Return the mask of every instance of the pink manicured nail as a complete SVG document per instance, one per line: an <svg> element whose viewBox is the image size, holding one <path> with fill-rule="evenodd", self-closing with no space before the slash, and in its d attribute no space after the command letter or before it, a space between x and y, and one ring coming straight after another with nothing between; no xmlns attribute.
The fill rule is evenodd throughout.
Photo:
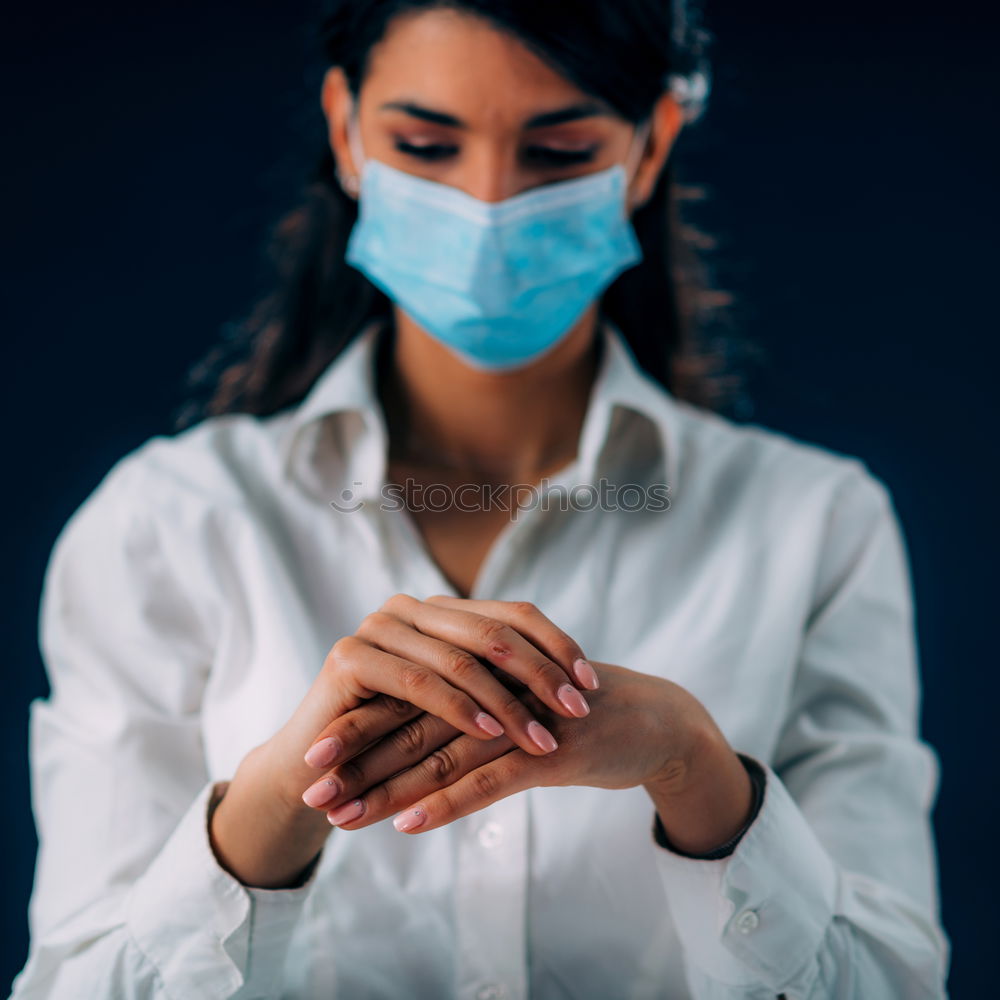
<svg viewBox="0 0 1000 1000"><path fill-rule="evenodd" d="M329 737L314 744L307 752L304 757L306 764L313 767L328 767L341 751L342 747L340 740L334 737Z"/></svg>
<svg viewBox="0 0 1000 1000"><path fill-rule="evenodd" d="M364 813L365 809L363 801L359 799L355 799L327 813L328 820L332 825L336 825L350 821L360 817Z"/></svg>
<svg viewBox="0 0 1000 1000"><path fill-rule="evenodd" d="M543 751L550 752L554 751L558 746L557 742L549 731L537 721L533 721L527 725L527 730L530 737Z"/></svg>
<svg viewBox="0 0 1000 1000"><path fill-rule="evenodd" d="M306 789L302 796L303 803L314 808L322 806L341 793L342 789L340 782L336 778L330 777L318 782Z"/></svg>
<svg viewBox="0 0 1000 1000"><path fill-rule="evenodd" d="M564 684L557 691L557 695L558 699L563 706L575 716L580 717L587 715L590 710L588 704L580 692L570 684Z"/></svg>
<svg viewBox="0 0 1000 1000"><path fill-rule="evenodd" d="M423 809L416 807L398 815L393 819L393 824L397 831L406 832L417 828L425 822L427 817L426 813Z"/></svg>
<svg viewBox="0 0 1000 1000"><path fill-rule="evenodd" d="M579 658L573 663L573 668L577 678L581 685L590 690L596 690L599 686L599 680L593 668L589 662L583 658Z"/></svg>
<svg viewBox="0 0 1000 1000"><path fill-rule="evenodd" d="M478 726L490 735L494 737L503 735L504 731L503 727L495 718L484 712L480 712L474 720Z"/></svg>

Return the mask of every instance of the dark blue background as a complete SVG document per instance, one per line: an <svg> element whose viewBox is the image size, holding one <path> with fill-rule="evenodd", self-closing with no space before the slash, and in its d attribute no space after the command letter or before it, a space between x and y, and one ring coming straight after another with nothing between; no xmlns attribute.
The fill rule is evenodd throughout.
<svg viewBox="0 0 1000 1000"><path fill-rule="evenodd" d="M994 619L992 496L986 487L997 456L993 415L996 321L995 103L998 33L981 12L957 2L922 14L913 5L710 2L708 26L716 33L714 101L706 119L682 137L685 180L706 185L713 199L691 217L717 236L716 276L740 298L742 327L765 351L750 387L755 407L745 418L864 459L891 491L906 534L914 578L924 681L923 733L942 755L943 785L936 812L945 924L953 943L952 995L971 998L995 979L990 850L995 831L994 722L999 684L988 631ZM35 852L26 756L28 702L47 691L35 635L41 578L56 532L118 457L169 426L185 371L265 287L262 247L266 229L294 199L320 133L319 64L310 43L314 4L174 0L168 3L47 6L8 21L6 198L8 329L7 437L4 752L6 783L6 884L0 980L5 986L26 960L26 913Z"/></svg>

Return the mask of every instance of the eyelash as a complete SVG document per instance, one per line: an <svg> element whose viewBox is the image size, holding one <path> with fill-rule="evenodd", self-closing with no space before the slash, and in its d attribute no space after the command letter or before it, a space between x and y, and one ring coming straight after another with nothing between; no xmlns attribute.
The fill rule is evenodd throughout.
<svg viewBox="0 0 1000 1000"><path fill-rule="evenodd" d="M551 166L571 166L586 163L593 159L597 148L577 151L559 150L543 147L529 147L536 157ZM395 140L395 147L399 152L427 161L437 161L445 158L455 152L455 147L438 144L430 144L422 146L411 145L402 140Z"/></svg>

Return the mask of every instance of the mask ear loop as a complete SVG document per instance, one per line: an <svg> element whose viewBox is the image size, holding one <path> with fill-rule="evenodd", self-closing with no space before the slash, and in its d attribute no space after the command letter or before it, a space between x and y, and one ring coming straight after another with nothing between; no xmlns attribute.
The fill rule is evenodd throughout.
<svg viewBox="0 0 1000 1000"><path fill-rule="evenodd" d="M636 130L626 159L625 167L627 178L627 185L634 179L634 175L631 163L636 145L639 147L638 154L635 158L635 167L640 162L645 145L652 131L652 123L650 118L643 126Z"/></svg>
<svg viewBox="0 0 1000 1000"><path fill-rule="evenodd" d="M651 119L647 119L646 123L638 128L634 134L626 160L626 173L631 174L631 169L630 165L636 145L640 146L636 162L636 166L641 158L644 146L650 135L652 128Z"/></svg>
<svg viewBox="0 0 1000 1000"><path fill-rule="evenodd" d="M356 115L357 111L355 102L352 98L350 111L348 115L346 130L351 154L359 173L346 175L338 167L338 179L345 192L356 199L360 191L360 176L363 172L366 160L361 142Z"/></svg>

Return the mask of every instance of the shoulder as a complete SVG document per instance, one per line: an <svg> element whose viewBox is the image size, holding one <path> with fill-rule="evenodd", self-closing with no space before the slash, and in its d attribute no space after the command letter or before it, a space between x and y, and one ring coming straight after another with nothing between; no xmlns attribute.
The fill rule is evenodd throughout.
<svg viewBox="0 0 1000 1000"><path fill-rule="evenodd" d="M754 575L762 592L772 585L787 605L799 590L808 600L804 612L814 615L850 578L859 578L865 566L874 573L871 585L879 591L880 601L905 600L908 572L904 535L889 488L859 456L842 452L754 423L739 423L693 406L678 403L677 436L681 439L677 502L671 509L681 514L685 532L708 551L721 552Z"/></svg>
<svg viewBox="0 0 1000 1000"><path fill-rule="evenodd" d="M229 414L207 419L178 433L154 435L116 460L88 495L78 504L58 532L55 549L74 549L84 542L94 551L188 548L206 550L250 520L258 519L280 493L281 453L278 444L286 416L262 418L244 414Z"/></svg>
<svg viewBox="0 0 1000 1000"><path fill-rule="evenodd" d="M253 536L281 489L276 477L280 461L275 441L283 420L240 415L213 417L174 435L155 435L116 460L92 491L75 508L56 533L45 568L42 591L43 611L46 631L57 628L63 614L72 614L76 623L92 594L99 592L123 622L129 609L162 623L182 620L182 609L194 608L206 635L213 635L224 619L229 597L241 578L234 562L248 534ZM101 608L91 608L91 616L99 621Z"/></svg>
<svg viewBox="0 0 1000 1000"><path fill-rule="evenodd" d="M238 507L247 505L281 478L280 436L289 415L284 414L263 418L248 414L226 414L208 418L180 432L153 436L120 460L118 466L135 479L140 488L158 494L164 499L177 498L224 507Z"/></svg>
<svg viewBox="0 0 1000 1000"><path fill-rule="evenodd" d="M152 514L176 511L183 507L209 507L220 510L246 508L267 492L273 492L281 476L280 436L287 419L286 414L263 418L247 414L228 414L208 418L189 428L175 433L154 435L118 459L110 468L86 502L117 502L135 505L135 512Z"/></svg>
<svg viewBox="0 0 1000 1000"><path fill-rule="evenodd" d="M727 496L760 513L769 511L793 522L803 515L829 515L832 509L849 503L876 512L892 504L887 484L873 473L862 457L847 453L756 423L742 423L682 401L674 400L675 430L680 458L678 466L679 491L702 504L713 497L717 503Z"/></svg>
<svg viewBox="0 0 1000 1000"><path fill-rule="evenodd" d="M688 517L717 531L728 527L744 531L766 544L783 542L809 549L844 546L855 548L884 521L896 519L890 490L861 457L811 442L757 423L742 423L683 402L674 401L674 439L678 450L677 487L671 494L677 510L684 509Z"/></svg>

